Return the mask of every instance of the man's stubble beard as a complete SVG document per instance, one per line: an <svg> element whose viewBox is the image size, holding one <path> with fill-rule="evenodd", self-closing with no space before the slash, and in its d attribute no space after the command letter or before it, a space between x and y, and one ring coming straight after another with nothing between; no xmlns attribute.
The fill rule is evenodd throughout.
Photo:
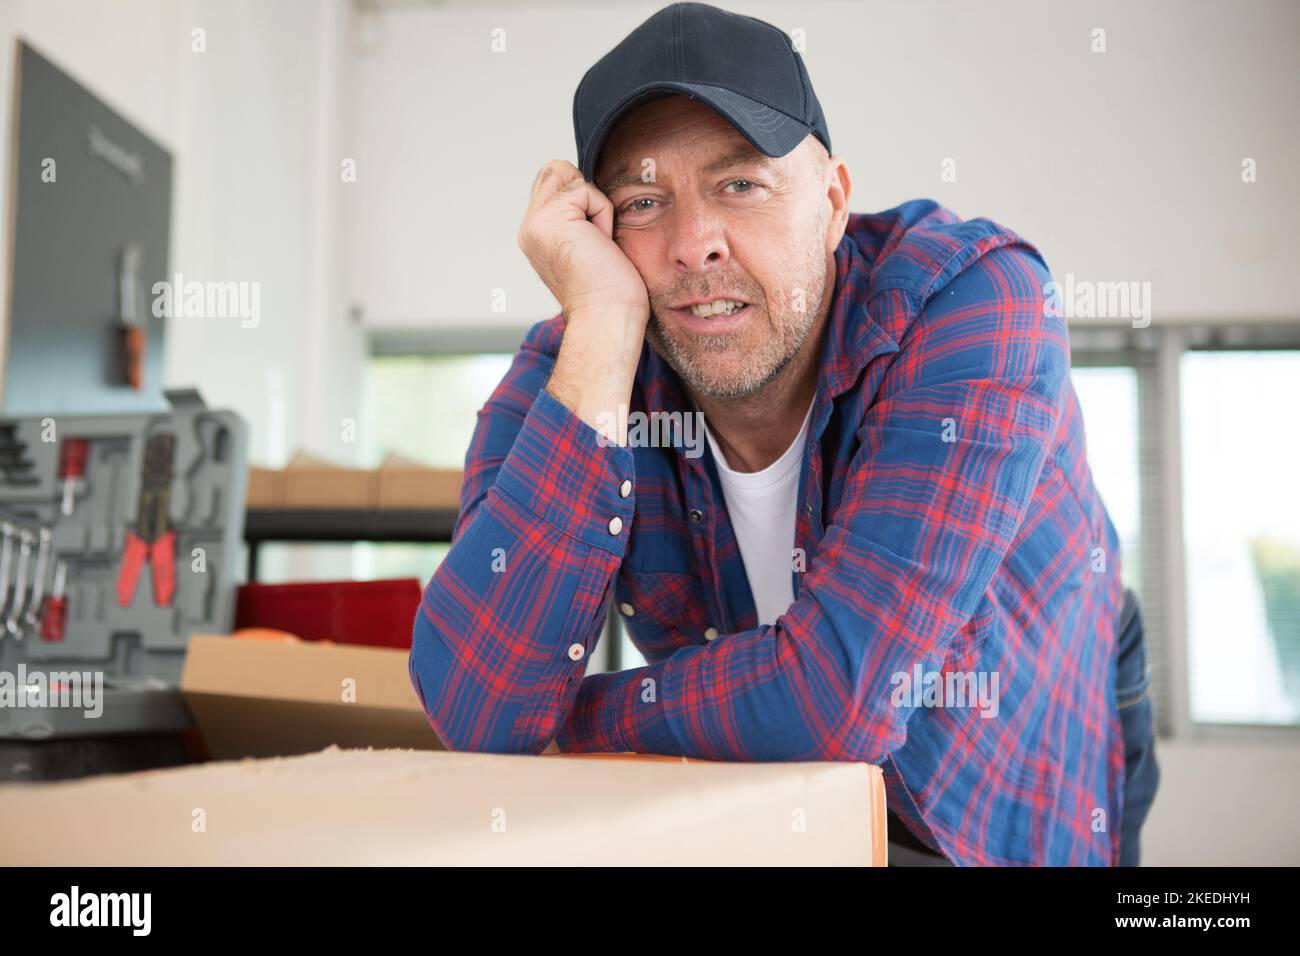
<svg viewBox="0 0 1300 956"><path fill-rule="evenodd" d="M660 319L658 305L653 301L645 338L692 392L717 399L732 400L747 398L760 392L781 373L801 350L808 338L824 299L826 262L819 243L816 252L805 261L805 284L790 287L805 289L801 311L793 308L795 296L790 294L777 307L777 334L768 334L746 357L745 367L735 374L720 373L709 359L710 355L725 354L742 345L745 332L752 332L753 324L772 317L773 304L763 301L763 315L751 315L747 320L749 328L723 334L695 335L688 332L669 334ZM655 296L665 306L674 298ZM751 309L760 304L751 301Z"/></svg>

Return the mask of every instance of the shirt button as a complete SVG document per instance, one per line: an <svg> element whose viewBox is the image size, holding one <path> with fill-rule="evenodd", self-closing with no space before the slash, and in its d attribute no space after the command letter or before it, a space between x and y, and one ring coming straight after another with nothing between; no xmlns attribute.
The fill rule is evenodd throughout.
<svg viewBox="0 0 1300 956"><path fill-rule="evenodd" d="M574 661L579 661L585 656L585 649L581 643L575 643L570 645L567 651L568 657Z"/></svg>
<svg viewBox="0 0 1300 956"><path fill-rule="evenodd" d="M691 522L698 524L703 521L703 512L698 509L691 509L688 513L688 517Z"/></svg>
<svg viewBox="0 0 1300 956"><path fill-rule="evenodd" d="M708 627L704 633L706 640L711 641L717 638L718 633L715 627Z"/></svg>
<svg viewBox="0 0 1300 956"><path fill-rule="evenodd" d="M633 606L629 603L623 602L619 606L621 612L628 617L634 616L635 610Z"/></svg>
<svg viewBox="0 0 1300 956"><path fill-rule="evenodd" d="M621 497L626 498L630 495L632 488L632 482L629 480L624 480L620 486L619 493Z"/></svg>
<svg viewBox="0 0 1300 956"><path fill-rule="evenodd" d="M608 528L610 535L619 535L623 527L623 523L620 517L616 516L609 521Z"/></svg>

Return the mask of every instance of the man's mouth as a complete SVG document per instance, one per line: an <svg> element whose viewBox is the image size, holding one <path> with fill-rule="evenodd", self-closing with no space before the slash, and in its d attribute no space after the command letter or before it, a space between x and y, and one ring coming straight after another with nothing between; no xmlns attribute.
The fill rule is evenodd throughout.
<svg viewBox="0 0 1300 956"><path fill-rule="evenodd" d="M691 304L684 309L701 318L709 318L715 316L728 316L746 307L747 303L737 300L720 298L709 302Z"/></svg>
<svg viewBox="0 0 1300 956"><path fill-rule="evenodd" d="M697 335L714 336L731 332L747 321L753 307L749 304L740 300L724 298L704 302L684 303L672 309L672 314L679 325Z"/></svg>

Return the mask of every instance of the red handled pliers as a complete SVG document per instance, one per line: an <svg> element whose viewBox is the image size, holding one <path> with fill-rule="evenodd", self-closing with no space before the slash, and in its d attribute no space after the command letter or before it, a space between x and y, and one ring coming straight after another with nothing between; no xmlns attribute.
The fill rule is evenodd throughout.
<svg viewBox="0 0 1300 956"><path fill-rule="evenodd" d="M175 564L176 556L175 533L168 526L169 494L174 462L175 436L168 432L159 432L149 437L144 450L141 485L136 526L134 530L128 528L117 589L119 604L125 608L132 604L140 572L144 563L150 563L154 602L159 607L170 607L175 591Z"/></svg>

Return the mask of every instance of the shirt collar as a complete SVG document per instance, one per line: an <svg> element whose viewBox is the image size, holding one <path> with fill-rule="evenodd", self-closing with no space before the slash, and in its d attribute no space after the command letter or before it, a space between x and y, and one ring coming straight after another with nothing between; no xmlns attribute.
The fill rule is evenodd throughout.
<svg viewBox="0 0 1300 956"><path fill-rule="evenodd" d="M852 235L847 230L835 252L836 280L819 370L818 397L825 396L828 401L848 390L857 380L868 363L876 356L899 349L898 343L871 317L869 306L871 267Z"/></svg>

